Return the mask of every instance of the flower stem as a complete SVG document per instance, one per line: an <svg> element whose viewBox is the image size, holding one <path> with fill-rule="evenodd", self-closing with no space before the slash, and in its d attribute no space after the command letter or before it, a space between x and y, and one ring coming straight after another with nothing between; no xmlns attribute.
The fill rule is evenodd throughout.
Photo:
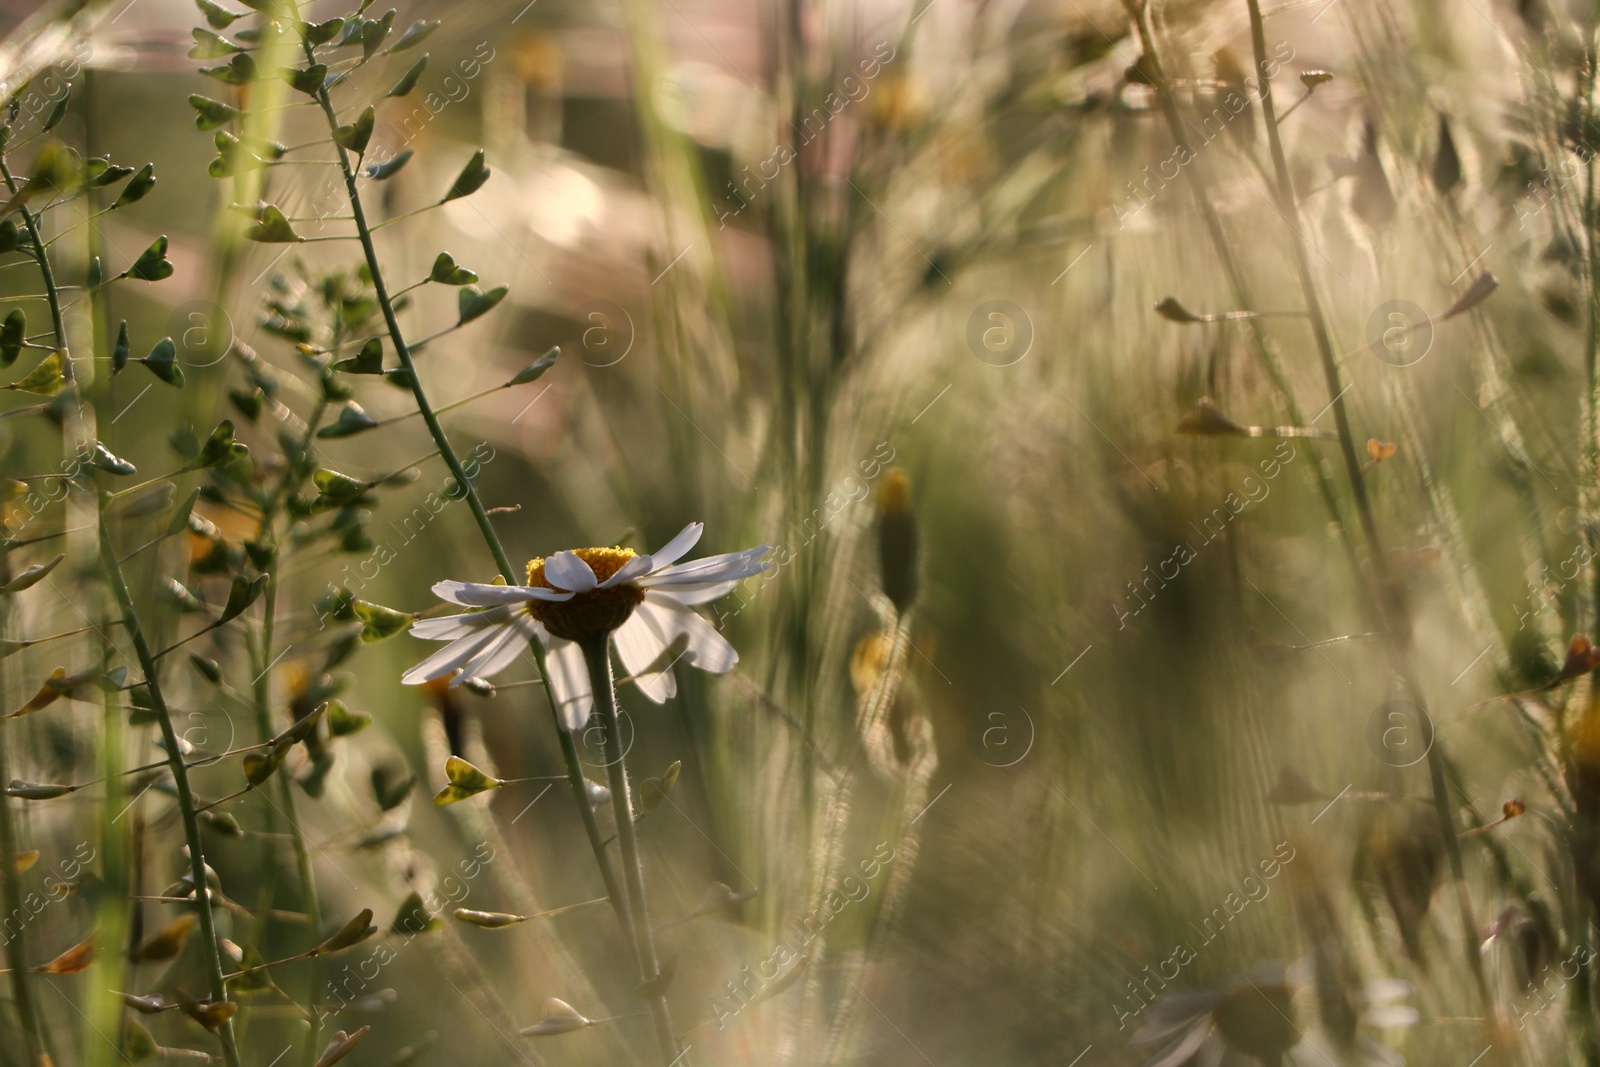
<svg viewBox="0 0 1600 1067"><path fill-rule="evenodd" d="M1209 190L1210 182L1205 161L1197 157L1187 170L1194 199L1236 304L1242 308L1254 308L1245 278ZM1172 93L1152 27L1149 0L1122 0L1125 9L1138 28L1144 59L1152 69L1158 104L1176 145L1187 146L1186 124ZM1259 317L1243 319L1259 362L1267 372L1284 403L1290 425L1304 425L1288 376L1269 344ZM1312 465L1319 491L1353 567L1359 568L1355 547L1339 509L1332 478L1320 463ZM1272 113L1270 100L1262 100L1269 136L1277 142L1277 125ZM1263 80L1262 96L1270 96L1270 86Z"/></svg>
<svg viewBox="0 0 1600 1067"><path fill-rule="evenodd" d="M182 748L161 688L157 663L149 647L111 539L109 529L102 515L99 522L100 555L106 578L122 615L122 619L144 676L144 680L167 753L189 851L202 954L207 969L212 999L220 1004L228 999L208 886L202 840L195 801ZM228 1067L242 1067L231 1020L222 1024L217 1031Z"/></svg>
<svg viewBox="0 0 1600 1067"><path fill-rule="evenodd" d="M10 985L24 1039L24 1044L29 1064L39 1064L45 1050L26 959L25 929L19 927L16 934L6 939L4 956L11 975ZM11 797L0 797L0 898L8 915L22 914L22 901L16 861L17 851L16 831ZM0 781L10 781L7 731L0 728ZM5 608L0 604L0 632L4 631Z"/></svg>
<svg viewBox="0 0 1600 1067"><path fill-rule="evenodd" d="M655 982L660 973L648 911L644 878L635 827L630 786L626 770L607 644L610 639L608 635L581 644L590 679L595 704L604 732L604 749L623 868L626 879L626 895L641 983ZM649 1000L652 1018L664 1064L677 1063L680 1053L664 991L658 989Z"/></svg>
<svg viewBox="0 0 1600 1067"><path fill-rule="evenodd" d="M48 1062L48 1051L38 1019L38 1007L34 1002L34 990L27 979L26 944L20 928L17 935L5 941L6 966L11 969L11 994L15 999L29 1064ZM43 295L50 308L51 327L62 355L61 374L75 393L78 389L78 381L67 346L67 331L61 316L61 301L54 273L38 230L38 215L21 206L22 221L33 239L30 253L45 288ZM0 897L5 902L6 916L18 913L22 903L21 886L16 875L16 823L9 796L0 801ZM67 427L73 440L67 446L66 453L72 453L83 439L82 403L67 407ZM0 781L11 781L10 761L5 734L0 733ZM19 187L4 159L0 157L0 177L13 196Z"/></svg>
<svg viewBox="0 0 1600 1067"><path fill-rule="evenodd" d="M377 257L372 228L368 223L358 185L357 174L344 147L335 146L360 244L373 282L374 292L397 356L409 382L419 412L444 461L460 487L481 534L506 582L516 584L520 579L502 545L478 493L440 423L417 374L410 349L402 331ZM618 920L627 933L629 927L621 887L605 849L605 841L590 803L586 781L574 740L562 725L554 699L549 699L549 706L581 819L604 884L613 901ZM331 132L340 125L326 87L318 91L317 97ZM546 677L543 649L536 640L533 644L542 679ZM308 63L317 61L309 43L304 49Z"/></svg>
<svg viewBox="0 0 1600 1067"><path fill-rule="evenodd" d="M1269 64L1259 0L1247 0L1256 72L1262 86L1259 94L1276 183L1277 206L1290 225L1296 270L1329 395L1343 460L1367 549L1372 585L1382 629L1390 635L1389 650L1396 674L1401 678L1410 698L1420 707L1426 708L1426 698L1411 662L1412 641L1409 612L1383 548L1346 409L1340 371L1316 285L1308 245L1298 222L1299 214L1293 184L1275 117L1270 79L1265 76ZM1458 912L1463 932L1465 961L1486 1014L1493 1016L1493 1001L1476 946L1478 938L1446 776L1446 757L1439 744L1432 744L1426 753L1435 813L1455 886Z"/></svg>

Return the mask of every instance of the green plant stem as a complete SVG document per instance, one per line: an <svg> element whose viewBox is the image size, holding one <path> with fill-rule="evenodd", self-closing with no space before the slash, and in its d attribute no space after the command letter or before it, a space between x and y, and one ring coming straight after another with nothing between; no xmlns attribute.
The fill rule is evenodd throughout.
<svg viewBox="0 0 1600 1067"><path fill-rule="evenodd" d="M40 274L57 348L62 354L62 376L80 403L69 405L64 425L70 432L69 454L77 455L86 434L81 393L69 350L62 307L53 269L40 232L40 217L23 205L19 211L31 237L32 255ZM12 973L12 987L30 1061L36 1064L43 1061L47 1051L30 983L27 979L23 936L20 932L6 944L6 957ZM0 799L0 862L5 868L0 874L0 884L8 914L13 914L20 905L20 892L16 869L16 836L10 798ZM0 730L0 781L9 781L8 756L4 732ZM5 160L0 157L0 176L10 193L16 194L18 186Z"/></svg>
<svg viewBox="0 0 1600 1067"><path fill-rule="evenodd" d="M1588 469L1588 478L1580 504L1580 512L1591 522L1597 521L1597 496L1600 492L1600 245L1594 232L1600 213L1597 209L1595 162L1591 160L1585 170L1582 227L1585 239L1587 285L1585 349L1586 389L1584 409L1584 451ZM1582 131L1594 129L1594 83L1597 49L1592 36L1586 47L1586 60L1580 97L1582 104ZM1592 578L1589 607L1595 612L1592 622L1595 632L1600 632L1600 566L1596 566ZM1578 628L1585 626L1585 614L1581 600L1576 613ZM1580 537L1588 537L1587 532L1579 530Z"/></svg>
<svg viewBox="0 0 1600 1067"><path fill-rule="evenodd" d="M10 973L10 982L29 1063L38 1064L45 1049L31 983L29 979L26 949L25 928L21 928L5 940L4 955ZM24 914L17 868L17 837L11 797L0 797L0 893L7 915ZM0 781L10 781L8 730L0 728ZM6 609L0 604L0 633L4 632Z"/></svg>
<svg viewBox="0 0 1600 1067"><path fill-rule="evenodd" d="M477 526L506 582L516 585L520 579L502 545L475 486L463 466L425 393L386 285L358 186L358 178L347 151L342 146L334 145L363 252L373 283L375 296L402 369L406 371L415 402L429 432L466 499ZM554 699L547 699L584 830L620 924L627 933L629 926L620 885L605 849L605 840L591 806L586 781L574 740L562 724ZM326 88L316 94L331 132L340 125ZM542 647L533 642L542 678L547 678ZM316 62L312 47L305 45L307 62Z"/></svg>
<svg viewBox="0 0 1600 1067"><path fill-rule="evenodd" d="M1254 308L1243 273L1234 254L1219 214L1210 199L1203 162L1197 158L1188 169L1191 191L1237 305L1242 309ZM1172 137L1177 145L1188 145L1183 118L1173 97L1150 21L1148 0L1123 0L1124 6L1138 28L1145 62L1149 64L1158 102ZM1244 319L1257 356L1283 400L1291 425L1302 425L1302 419L1291 387L1283 368L1269 346L1259 318ZM1360 569L1355 548L1337 504L1337 497L1331 478L1319 463L1312 466L1319 490L1353 567ZM1277 128L1269 101L1263 100L1263 108L1270 139L1278 144ZM1270 85L1263 79L1263 96L1270 95Z"/></svg>
<svg viewBox="0 0 1600 1067"><path fill-rule="evenodd" d="M296 859L297 872L300 878L306 921L313 936L321 936L321 912L309 848L295 808L293 790L286 773L275 774L279 798L275 804L268 791L263 793L269 809L269 829L276 828L281 818L286 827ZM278 578L276 568L270 574L263 594L264 616L261 634L258 673L252 688L258 731L263 739L272 737L270 670ZM318 979L317 965L314 960L310 967L306 1007L308 1019L317 1020ZM307 1033L304 1061L307 1065L314 1064L318 1053L320 1033L317 1025L313 1024ZM276 869L262 888L261 924L264 930L275 889Z"/></svg>
<svg viewBox="0 0 1600 1067"><path fill-rule="evenodd" d="M1344 401L1339 368L1313 274L1309 249L1298 222L1299 214L1292 181L1274 113L1263 22L1258 0L1247 0L1256 72L1261 87L1260 98L1273 165L1278 209L1290 224L1296 269L1335 418L1341 453L1367 547L1382 627L1390 636L1389 646L1397 675L1402 678L1410 698L1425 711L1425 696L1410 662L1411 636L1408 612L1384 552ZM1473 976L1486 1017L1493 1016L1494 1005L1477 947L1478 933L1466 884L1464 866L1449 794L1444 753L1437 742L1426 753L1436 818L1450 865L1464 937L1463 948L1469 974Z"/></svg>
<svg viewBox="0 0 1600 1067"><path fill-rule="evenodd" d="M195 901L204 961L207 969L212 999L219 1003L228 1000L223 969L211 905L202 837L194 797L180 743L158 676L158 666L146 639L112 542L109 529L102 515L98 526L101 563L144 676L144 680L168 756L190 856ZM231 1019L220 1026L217 1031L227 1067L242 1067Z"/></svg>
<svg viewBox="0 0 1600 1067"><path fill-rule="evenodd" d="M596 639L580 643L588 670L595 705L604 733L604 748L619 846L626 883L626 895L641 982L654 982L660 973L648 911L643 867L639 853L630 786L626 770L607 644L609 634ZM676 1064L680 1051L663 989L649 999L652 1019L664 1065Z"/></svg>

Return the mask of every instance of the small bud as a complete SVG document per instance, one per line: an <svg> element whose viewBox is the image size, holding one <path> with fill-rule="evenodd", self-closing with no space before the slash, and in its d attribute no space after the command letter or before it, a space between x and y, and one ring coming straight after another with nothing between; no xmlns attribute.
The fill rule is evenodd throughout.
<svg viewBox="0 0 1600 1067"><path fill-rule="evenodd" d="M883 591L902 615L911 605L917 593L919 559L918 530L911 506L909 477L901 467L886 470L879 494L879 545L880 577Z"/></svg>

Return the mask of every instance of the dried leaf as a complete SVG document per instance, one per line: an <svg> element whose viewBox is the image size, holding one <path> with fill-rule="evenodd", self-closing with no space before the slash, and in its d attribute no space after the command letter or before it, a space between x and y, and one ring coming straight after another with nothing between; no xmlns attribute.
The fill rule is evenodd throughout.
<svg viewBox="0 0 1600 1067"><path fill-rule="evenodd" d="M95 958L95 943L97 935L91 933L90 937L68 949L49 962L32 969L36 973L63 975L80 973L92 964Z"/></svg>
<svg viewBox="0 0 1600 1067"><path fill-rule="evenodd" d="M342 1030L335 1033L321 1055L315 1063L314 1067L329 1067L346 1056L368 1036L371 1026L364 1026L349 1034Z"/></svg>
<svg viewBox="0 0 1600 1067"><path fill-rule="evenodd" d="M26 568L0 587L0 595L6 595L24 591L47 577L65 558L65 554L59 554L51 560Z"/></svg>
<svg viewBox="0 0 1600 1067"><path fill-rule="evenodd" d="M17 710L3 717L15 718L31 714L44 709L57 701L68 691L63 684L68 676L65 668L57 667L51 673L36 694L25 704ZM13 787L18 783L13 782Z"/></svg>
<svg viewBox="0 0 1600 1067"><path fill-rule="evenodd" d="M238 1010L238 1004L231 1001L214 1002L210 1001L198 1002L181 990L177 992L182 1010L210 1032L214 1032L233 1018Z"/></svg>
<svg viewBox="0 0 1600 1067"><path fill-rule="evenodd" d="M180 954L198 923L198 916L191 913L172 920L134 949L130 957L136 962L159 961L173 959Z"/></svg>
<svg viewBox="0 0 1600 1067"><path fill-rule="evenodd" d="M378 930L371 922L373 915L372 909L364 909L333 935L310 951L309 955L316 956L325 955L346 949L362 942L376 934Z"/></svg>
<svg viewBox="0 0 1600 1067"><path fill-rule="evenodd" d="M1465 292L1444 312L1439 316L1440 322L1463 314L1485 301L1498 287L1498 281L1491 272L1485 271L1477 277Z"/></svg>

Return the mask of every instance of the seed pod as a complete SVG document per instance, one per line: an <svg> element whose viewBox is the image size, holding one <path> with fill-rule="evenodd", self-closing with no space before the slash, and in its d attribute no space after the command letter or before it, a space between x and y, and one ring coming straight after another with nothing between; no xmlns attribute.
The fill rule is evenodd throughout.
<svg viewBox="0 0 1600 1067"><path fill-rule="evenodd" d="M1430 177L1435 188L1441 195L1448 195L1461 183L1463 175L1461 160L1453 139L1448 119L1440 113L1438 132L1439 140L1438 147L1430 172Z"/></svg>
<svg viewBox="0 0 1600 1067"><path fill-rule="evenodd" d="M883 484L879 493L879 552L882 589L900 613L904 614L915 598L918 587L918 531L911 507L909 478L903 469L896 467L885 472Z"/></svg>

